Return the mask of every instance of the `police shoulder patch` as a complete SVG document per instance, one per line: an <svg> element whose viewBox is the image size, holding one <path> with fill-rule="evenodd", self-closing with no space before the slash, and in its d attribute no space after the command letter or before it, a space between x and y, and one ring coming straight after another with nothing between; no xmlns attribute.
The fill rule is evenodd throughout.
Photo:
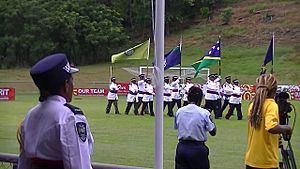
<svg viewBox="0 0 300 169"><path fill-rule="evenodd" d="M87 137L87 134L86 123L82 122L77 122L76 125L77 132L79 137L81 141L85 142Z"/></svg>
<svg viewBox="0 0 300 169"><path fill-rule="evenodd" d="M70 104L66 103L67 104L63 104L70 109L74 114L75 115L79 114L82 115L83 115L83 113L81 109Z"/></svg>

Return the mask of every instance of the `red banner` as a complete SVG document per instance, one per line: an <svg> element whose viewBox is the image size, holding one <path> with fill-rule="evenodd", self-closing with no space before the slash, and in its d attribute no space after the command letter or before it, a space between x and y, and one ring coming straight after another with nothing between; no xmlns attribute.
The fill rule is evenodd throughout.
<svg viewBox="0 0 300 169"><path fill-rule="evenodd" d="M129 83L117 83L118 89L119 87L118 94L127 94L129 90Z"/></svg>
<svg viewBox="0 0 300 169"><path fill-rule="evenodd" d="M11 100L15 100L15 89L13 88L0 88L0 101L6 100L11 101Z"/></svg>
<svg viewBox="0 0 300 169"><path fill-rule="evenodd" d="M74 88L73 93L74 96L106 96L108 92L108 89L106 88Z"/></svg>

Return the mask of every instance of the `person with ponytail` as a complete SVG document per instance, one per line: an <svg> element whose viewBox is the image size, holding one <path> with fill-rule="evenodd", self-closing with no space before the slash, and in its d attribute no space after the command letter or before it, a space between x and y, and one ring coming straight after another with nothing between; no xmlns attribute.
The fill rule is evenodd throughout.
<svg viewBox="0 0 300 169"><path fill-rule="evenodd" d="M277 81L275 77L271 74L261 74L256 80L256 92L249 105L248 110L248 137L247 141L248 141L246 153L245 157L245 161L246 169L264 169L262 168L274 169L278 168L279 164L278 150L279 146L279 140L280 134L286 134L290 135L292 133L292 129L287 125L280 125L279 121L279 117L278 106L275 101L275 97L277 88Z"/></svg>

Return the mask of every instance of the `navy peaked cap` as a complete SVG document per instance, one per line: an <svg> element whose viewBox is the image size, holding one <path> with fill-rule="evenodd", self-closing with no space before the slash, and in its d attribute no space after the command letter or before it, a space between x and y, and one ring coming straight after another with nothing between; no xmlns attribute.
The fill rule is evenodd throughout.
<svg viewBox="0 0 300 169"><path fill-rule="evenodd" d="M230 80L231 78L231 76L227 76L226 75L225 80Z"/></svg>
<svg viewBox="0 0 300 169"><path fill-rule="evenodd" d="M234 79L233 82L234 83L239 83L239 80L238 79Z"/></svg>
<svg viewBox="0 0 300 169"><path fill-rule="evenodd" d="M178 79L178 76L173 76L172 79L174 81Z"/></svg>
<svg viewBox="0 0 300 169"><path fill-rule="evenodd" d="M60 84L66 80L70 77L72 73L75 73L79 71L79 69L70 66L70 65L65 54L61 53L57 53L49 56L47 56L39 61L31 68L30 73L31 76L36 86L41 89L48 89L55 86Z"/></svg>
<svg viewBox="0 0 300 169"><path fill-rule="evenodd" d="M191 80L191 77L186 77L186 80Z"/></svg>

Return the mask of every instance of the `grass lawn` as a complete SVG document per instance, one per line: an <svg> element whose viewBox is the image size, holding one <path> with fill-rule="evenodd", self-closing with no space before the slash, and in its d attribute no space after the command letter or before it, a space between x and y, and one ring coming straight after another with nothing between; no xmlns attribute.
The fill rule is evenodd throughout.
<svg viewBox="0 0 300 169"><path fill-rule="evenodd" d="M95 144L93 158L93 162L107 163L124 165L150 167L154 167L154 131L155 121L154 117L146 116L134 116L132 111L129 115L115 115L112 110L109 115L105 115L106 97L74 97L72 103L82 109L87 117L90 126L95 140ZM229 120L215 120L217 127L217 134L214 138L209 136L207 144L210 149L210 160L212 169L240 169L244 168L244 157L246 146L246 132L247 120L237 121L235 116ZM6 102L0 102L0 152L7 153L18 153L18 144L16 138L16 132L17 128L29 109L37 103L37 95L33 94L16 95L16 101ZM169 169L174 168L174 159L177 140L177 133L173 128L173 118L167 117L165 111L164 120L164 168ZM297 165L300 166L300 139L299 114L292 140L292 144L297 162ZM119 100L119 108L122 113L125 109L125 97L121 96ZM246 109L248 102L243 102L242 110L245 115ZM299 111L300 106L299 102L292 102Z"/></svg>

